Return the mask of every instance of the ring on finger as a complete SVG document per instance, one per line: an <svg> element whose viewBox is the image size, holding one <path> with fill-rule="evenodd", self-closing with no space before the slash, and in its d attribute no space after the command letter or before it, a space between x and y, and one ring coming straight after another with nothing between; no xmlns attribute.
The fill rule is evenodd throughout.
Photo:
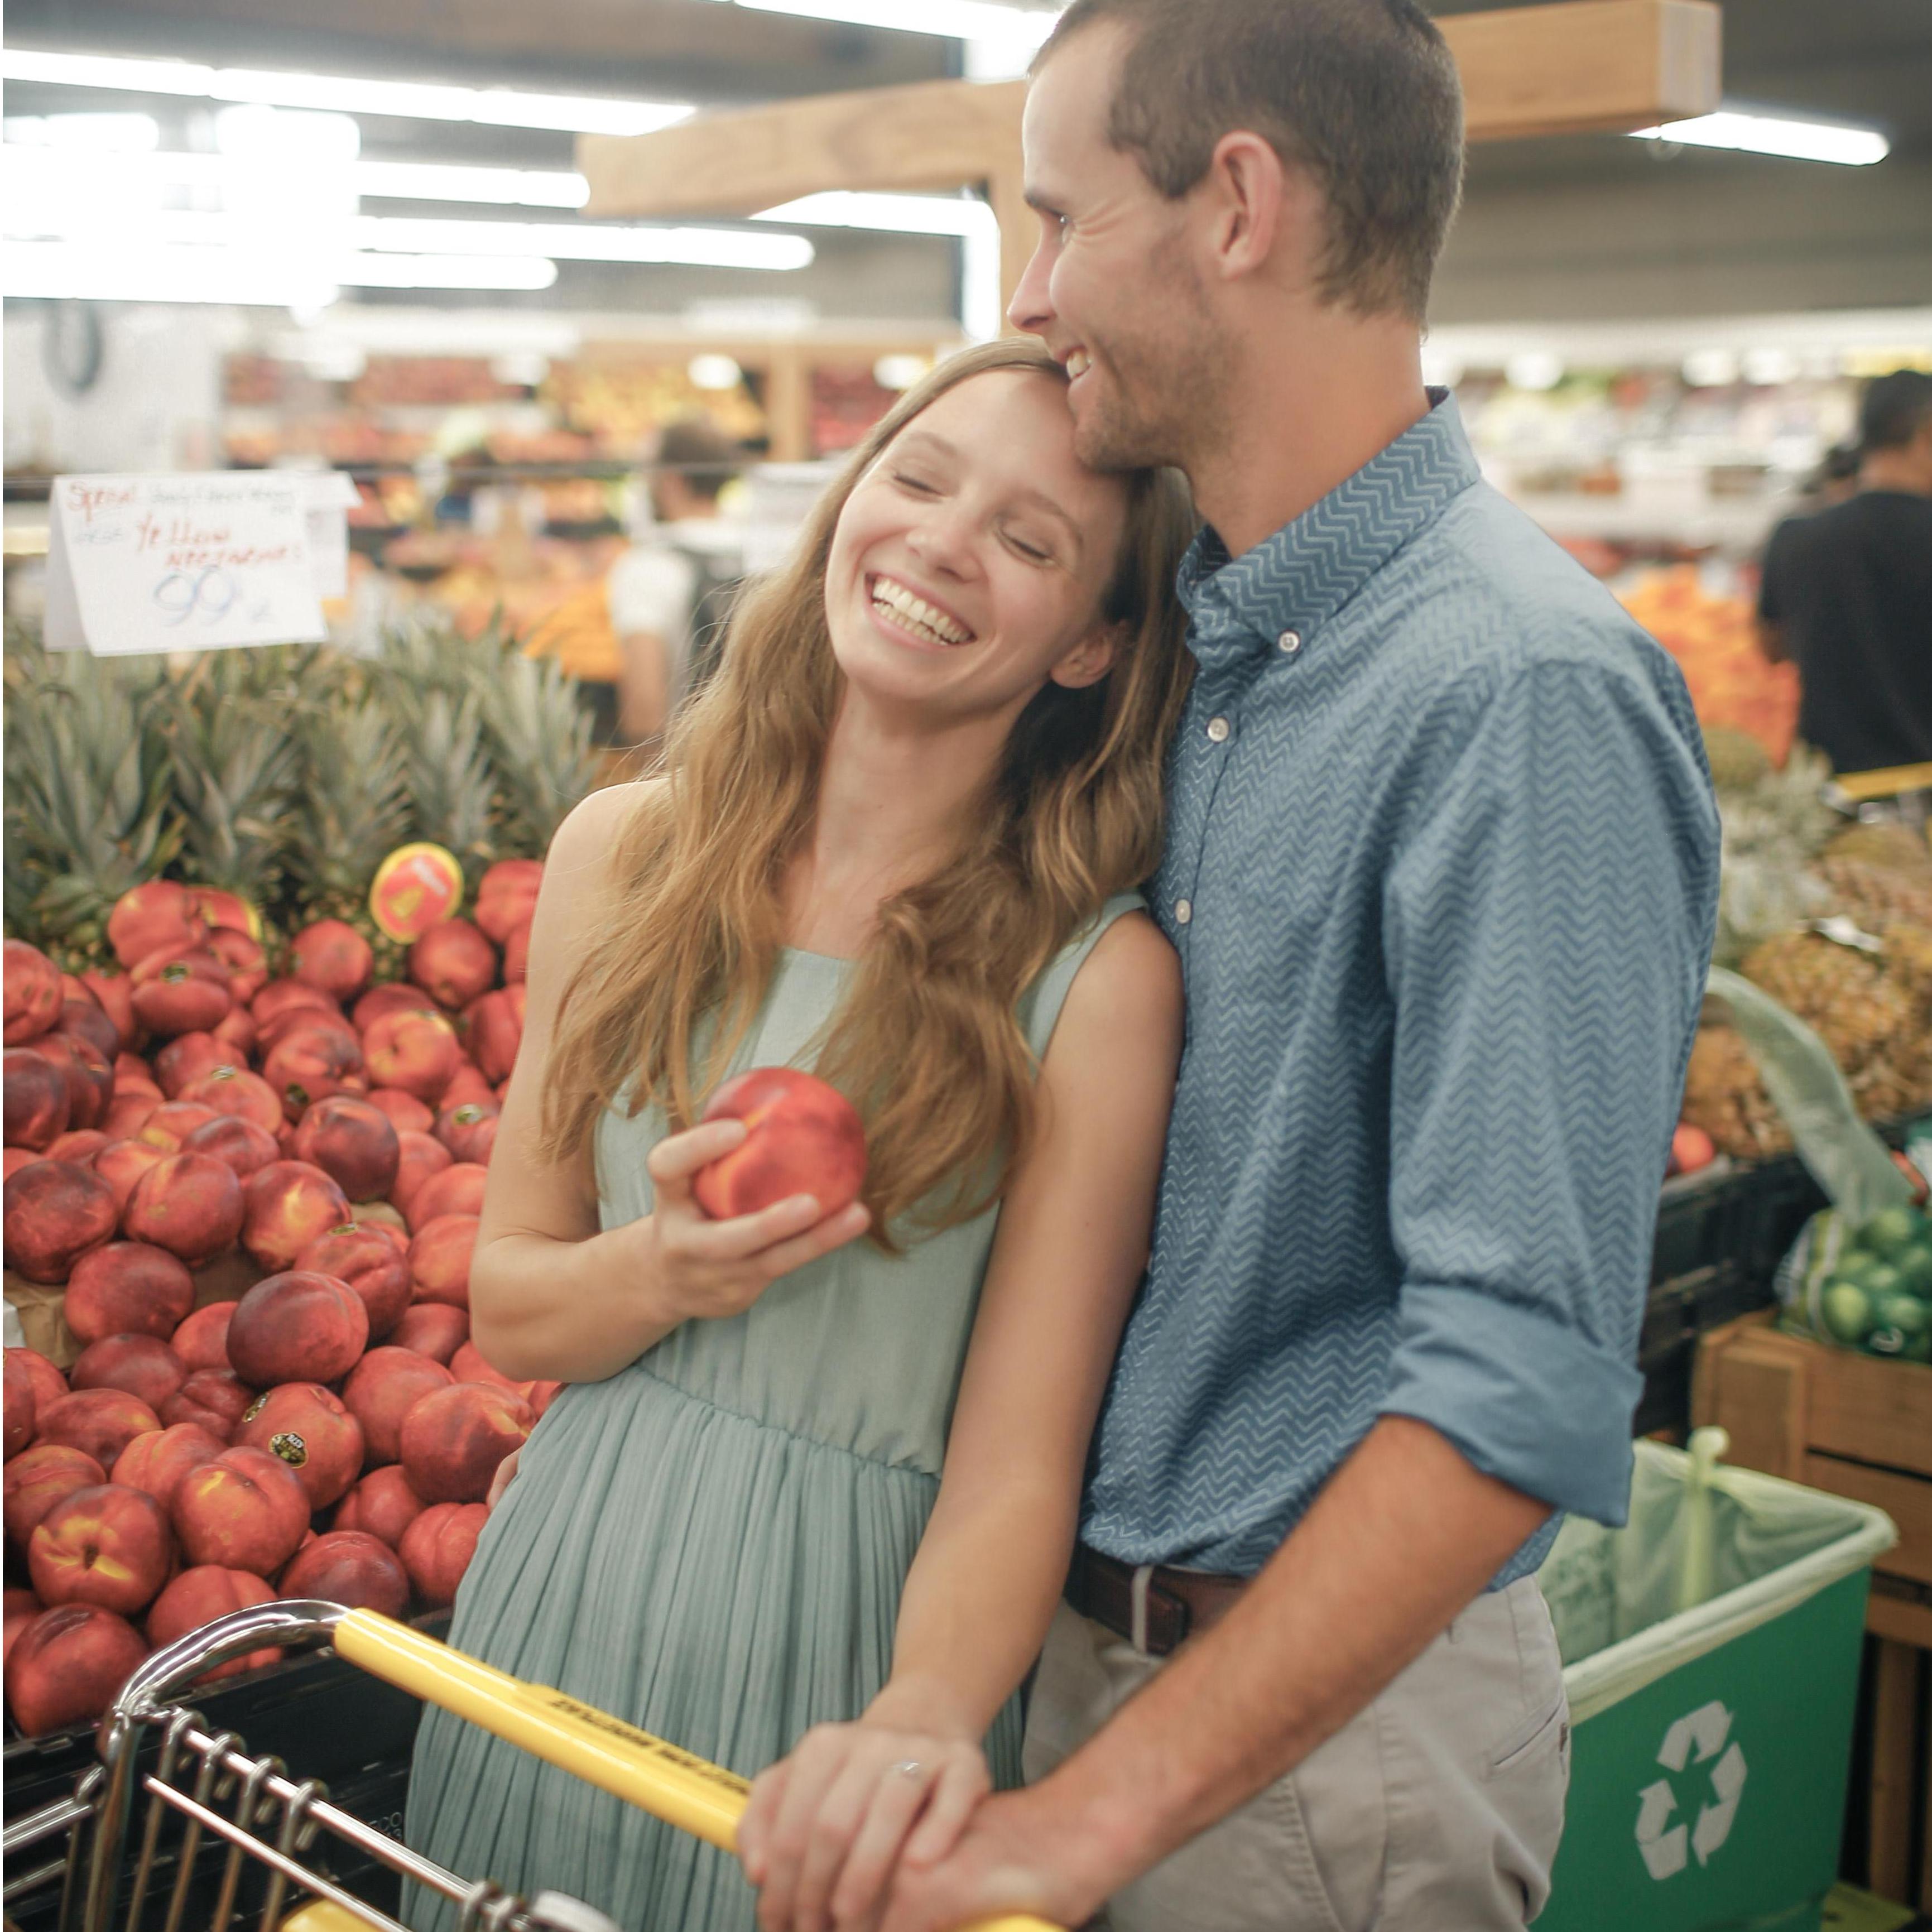
<svg viewBox="0 0 1932 1932"><path fill-rule="evenodd" d="M886 1775L915 1782L922 1780L927 1768L920 1760L909 1758L896 1762L887 1768Z"/></svg>

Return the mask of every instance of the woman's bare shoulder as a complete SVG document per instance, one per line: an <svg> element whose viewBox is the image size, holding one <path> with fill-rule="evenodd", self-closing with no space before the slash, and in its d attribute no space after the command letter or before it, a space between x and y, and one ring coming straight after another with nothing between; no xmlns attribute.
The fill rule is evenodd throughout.
<svg viewBox="0 0 1932 1932"><path fill-rule="evenodd" d="M638 811L669 781L655 778L607 786L586 796L566 816L554 834L545 862L545 883L574 891L600 883L614 848Z"/></svg>

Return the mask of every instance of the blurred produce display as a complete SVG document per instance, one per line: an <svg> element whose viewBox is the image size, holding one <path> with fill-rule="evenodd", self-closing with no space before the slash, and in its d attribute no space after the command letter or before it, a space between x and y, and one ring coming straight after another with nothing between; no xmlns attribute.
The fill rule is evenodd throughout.
<svg viewBox="0 0 1932 1932"><path fill-rule="evenodd" d="M1780 1292L1784 1306L1779 1325L1792 1332L1877 1356L1923 1363L1932 1362L1932 1222L1918 1209L1902 1206L1888 1209L1857 1227L1832 1210L1814 1216L1780 1272Z"/></svg>

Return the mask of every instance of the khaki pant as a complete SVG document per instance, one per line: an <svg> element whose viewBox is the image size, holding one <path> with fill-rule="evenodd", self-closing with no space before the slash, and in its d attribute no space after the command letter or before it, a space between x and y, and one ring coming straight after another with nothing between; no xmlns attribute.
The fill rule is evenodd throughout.
<svg viewBox="0 0 1932 1932"><path fill-rule="evenodd" d="M1530 1577L1479 1599L1382 1694L1291 1773L1115 1895L1100 1923L1118 1932L1495 1932L1522 1927L1542 1909L1562 1830L1570 1762L1569 1726L1555 1633L1535 1580ZM1029 1780L1045 1777L1163 1666L1062 1604L1049 1633L1031 1700L1023 1762Z"/></svg>

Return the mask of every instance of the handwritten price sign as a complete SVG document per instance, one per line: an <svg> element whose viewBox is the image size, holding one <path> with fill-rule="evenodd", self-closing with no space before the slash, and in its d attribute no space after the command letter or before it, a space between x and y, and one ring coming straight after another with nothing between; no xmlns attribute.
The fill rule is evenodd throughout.
<svg viewBox="0 0 1932 1932"><path fill-rule="evenodd" d="M262 472L178 476L64 476L56 479L51 506L46 635L50 649L86 649L99 656L320 640L326 635L310 538L313 486L302 476Z"/></svg>

